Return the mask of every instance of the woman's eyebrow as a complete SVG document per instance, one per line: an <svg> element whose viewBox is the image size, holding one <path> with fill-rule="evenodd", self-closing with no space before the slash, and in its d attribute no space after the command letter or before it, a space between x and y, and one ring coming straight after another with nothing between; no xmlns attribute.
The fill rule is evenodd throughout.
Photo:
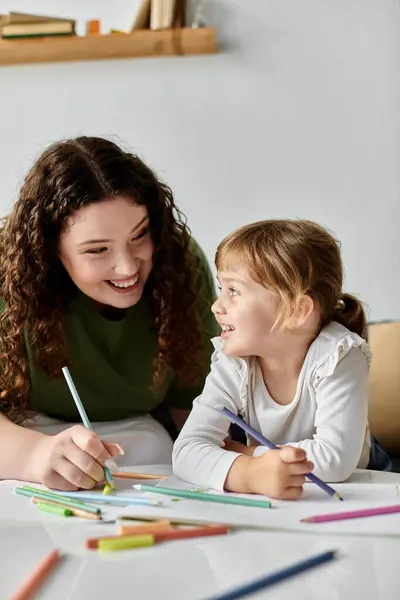
<svg viewBox="0 0 400 600"><path fill-rule="evenodd" d="M92 244L94 244L107 243L111 241L110 239L91 239L82 242L77 245L80 246ZM131 232L131 234L133 233L150 218L146 215L133 229Z"/></svg>

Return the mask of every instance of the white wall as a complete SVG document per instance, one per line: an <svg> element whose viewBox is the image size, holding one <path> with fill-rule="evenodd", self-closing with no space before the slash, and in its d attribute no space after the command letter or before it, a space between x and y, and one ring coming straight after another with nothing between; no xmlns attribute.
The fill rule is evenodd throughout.
<svg viewBox="0 0 400 600"><path fill-rule="evenodd" d="M347 273L346 289L358 294L371 306L371 318L400 318L400 212L399 189L400 43L400 8L396 0L214 0L213 15L223 51L217 55L184 58L146 59L7 67L0 67L0 214L7 213L25 170L42 148L58 138L80 134L114 136L146 159L172 186L178 202L189 217L191 228L211 259L219 239L235 227L260 218L301 216L317 220L331 228L342 241ZM0 12L16 10L85 18L101 17L107 27L129 28L135 3L130 0L68 0L17 0L0 2Z"/></svg>

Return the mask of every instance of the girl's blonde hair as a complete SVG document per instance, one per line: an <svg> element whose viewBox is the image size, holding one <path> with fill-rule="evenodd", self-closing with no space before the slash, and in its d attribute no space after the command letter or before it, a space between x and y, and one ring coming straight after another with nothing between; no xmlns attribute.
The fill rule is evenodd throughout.
<svg viewBox="0 0 400 600"><path fill-rule="evenodd" d="M319 331L331 321L336 321L361 336L366 336L366 317L362 303L354 296L342 292L343 270L339 242L324 228L315 222L300 220L272 220L262 221L247 225L228 235L218 246L215 259L216 267L220 271L232 268L239 263L246 267L252 279L277 294L279 301L277 325L284 326L293 314L302 296L307 295L312 298L319 311Z"/></svg>

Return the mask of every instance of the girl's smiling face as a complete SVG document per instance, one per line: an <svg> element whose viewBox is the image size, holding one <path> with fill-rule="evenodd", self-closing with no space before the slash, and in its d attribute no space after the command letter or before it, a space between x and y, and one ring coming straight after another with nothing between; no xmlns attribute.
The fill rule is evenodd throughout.
<svg viewBox="0 0 400 600"><path fill-rule="evenodd" d="M250 278L245 268L239 264L234 270L218 272L217 277L220 284L221 294L212 307L215 317L222 329L221 335L224 340L224 353L233 356L241 356L262 355L265 351L265 346L279 335L279 327L274 329L278 316L278 296Z"/></svg>

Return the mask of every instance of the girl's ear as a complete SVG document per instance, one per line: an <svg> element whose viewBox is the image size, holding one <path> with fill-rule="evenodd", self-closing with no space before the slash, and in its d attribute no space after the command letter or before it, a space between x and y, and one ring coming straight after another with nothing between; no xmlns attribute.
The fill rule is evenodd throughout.
<svg viewBox="0 0 400 600"><path fill-rule="evenodd" d="M302 295L299 299L291 317L290 320L289 328L299 328L304 326L307 322L311 315L313 314L315 305L313 300L310 296L306 295Z"/></svg>

